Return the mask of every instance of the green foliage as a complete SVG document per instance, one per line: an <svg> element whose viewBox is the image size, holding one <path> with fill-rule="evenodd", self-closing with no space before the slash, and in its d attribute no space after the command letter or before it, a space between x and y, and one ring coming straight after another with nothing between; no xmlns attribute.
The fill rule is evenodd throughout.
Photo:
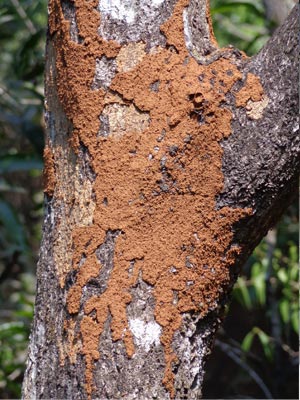
<svg viewBox="0 0 300 400"><path fill-rule="evenodd" d="M281 317L281 321L283 325L291 324L290 328L297 333L299 324L298 317L299 312L298 303L299 286L298 281L299 276L298 259L298 252L297 245L292 240L287 243L287 252L285 255L282 249L278 248L274 250L272 260L268 260L268 253L267 255L268 246L265 240L256 250L252 258L255 260L252 265L250 271L250 277L244 276L239 277L233 293L234 297L246 308L250 310L258 306L263 307L267 306L266 301L270 285L280 299L277 305Z"/></svg>
<svg viewBox="0 0 300 400"><path fill-rule="evenodd" d="M241 347L245 352L249 352L251 348L253 341L256 335L257 336L263 348L264 353L266 357L268 360L272 360L273 356L273 350L271 338L263 331L259 328L257 327L253 327L253 329L249 332L247 334L243 340L242 344L241 342Z"/></svg>
<svg viewBox="0 0 300 400"><path fill-rule="evenodd" d="M1 149L0 158L7 154L14 154L16 158L19 154L19 148L20 142L26 144L26 156L41 156L43 144L43 131L41 123L41 118L43 103L43 90L44 40L46 29L46 5L44 0L33 1L3 0L0 15L0 44L1 48L0 81L0 137L4 144ZM13 143L13 138L18 140Z"/></svg>
<svg viewBox="0 0 300 400"><path fill-rule="evenodd" d="M36 191L36 185L40 189L40 180L42 165L43 133L42 119L43 97L43 86L44 44L46 28L46 5L45 0L32 1L26 0L4 0L1 5L0 16L0 40L1 50L0 77L0 138L1 142L0 157L0 250L1 254L0 267L0 273L6 270L6 265L10 263L12 256L17 253L28 255L32 232L27 223L32 225L32 219L36 219L32 207L32 199L28 198L31 210L23 202L24 197L33 197ZM32 261L29 256L27 262L24 258L22 267L31 267ZM37 215L42 204L36 202ZM27 218L30 211L33 218Z"/></svg>
<svg viewBox="0 0 300 400"><path fill-rule="evenodd" d="M250 55L257 53L270 37L270 30L274 25L265 18L265 11L262 0L235 1L233 0L211 0L211 11L213 22L214 31L220 46L224 47L229 44L231 44Z"/></svg>
<svg viewBox="0 0 300 400"><path fill-rule="evenodd" d="M44 45L46 29L46 0L2 0L0 10L0 42L1 52L0 75L0 252L0 398L19 398L27 350L29 331L32 318L35 267L40 236L40 229L42 210L41 181L43 138L43 127L42 120L43 98Z"/></svg>
<svg viewBox="0 0 300 400"><path fill-rule="evenodd" d="M18 280L11 280L10 283L14 288L6 287L5 291L8 296L6 299L7 308L0 311L2 323L0 325L0 390L2 398L19 398L21 393L21 386L27 352L28 340L30 327L33 315L34 289L35 284L33 274L23 273L18 278ZM1 297L1 302L4 300Z"/></svg>

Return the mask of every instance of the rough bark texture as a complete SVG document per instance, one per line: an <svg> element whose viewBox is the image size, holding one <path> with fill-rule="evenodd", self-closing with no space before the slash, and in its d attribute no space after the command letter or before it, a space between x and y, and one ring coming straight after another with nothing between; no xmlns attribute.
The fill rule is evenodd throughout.
<svg viewBox="0 0 300 400"><path fill-rule="evenodd" d="M299 75L298 67L299 63L299 39L295 33L299 31L299 7L296 6L283 26L279 28L261 52L245 64L244 75L250 72L260 77L268 103L264 108L263 117L256 119L256 111L250 102L246 108L235 108L233 112L232 135L221 144L224 150L223 160L224 188L218 199L218 207L233 206L251 207L253 211L252 217L237 230L237 242L244 242L248 251L241 255L241 262L245 261L249 254L261 239L275 223L286 207L289 201L297 196L300 158L299 153L300 142L299 129L299 93L298 89Z"/></svg>
<svg viewBox="0 0 300 400"><path fill-rule="evenodd" d="M299 167L299 135L297 77L299 48L297 43L298 21L296 9L259 55L250 60L234 48L219 49L212 33L207 0L118 1L50 0L49 5L49 30L47 46L46 100L47 144L45 151L45 220L37 280L38 284L35 314L23 391L23 398L86 399L139 399L200 398L205 364L229 294L241 264L287 206L295 191Z"/></svg>

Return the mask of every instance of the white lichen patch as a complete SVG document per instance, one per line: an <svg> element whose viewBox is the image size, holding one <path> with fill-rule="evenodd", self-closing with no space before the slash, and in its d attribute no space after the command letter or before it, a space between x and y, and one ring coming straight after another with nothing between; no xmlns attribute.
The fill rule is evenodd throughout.
<svg viewBox="0 0 300 400"><path fill-rule="evenodd" d="M191 54L194 47L192 41L191 29L188 16L188 10L186 7L183 12L184 33L185 42L186 46Z"/></svg>
<svg viewBox="0 0 300 400"><path fill-rule="evenodd" d="M99 59L97 57L96 62L96 64L94 80L92 85L92 89L96 89L103 88L107 89L111 83L111 82L115 75L117 66L115 59L108 59L108 58L104 56Z"/></svg>
<svg viewBox="0 0 300 400"><path fill-rule="evenodd" d="M134 337L135 342L138 347L142 347L148 353L152 345L158 346L160 343L160 337L162 330L159 324L153 321L146 322L137 318L129 320L130 329Z"/></svg>
<svg viewBox="0 0 300 400"><path fill-rule="evenodd" d="M131 0L100 0L99 5L100 12L104 14L108 15L113 19L117 20L126 21L126 23L130 24L134 23L136 15L136 9L138 4ZM152 0L147 2L148 4L157 8L163 4L165 0Z"/></svg>
<svg viewBox="0 0 300 400"><path fill-rule="evenodd" d="M263 96L262 100L258 101L255 102L250 99L250 101L249 99L246 106L246 110L247 116L251 119L257 120L261 118L262 118L264 109L266 108L269 102L269 98L267 96Z"/></svg>
<svg viewBox="0 0 300 400"><path fill-rule="evenodd" d="M99 7L101 13L108 15L113 19L124 21L125 21L129 24L134 22L135 18L134 2L131 0L100 0Z"/></svg>
<svg viewBox="0 0 300 400"><path fill-rule="evenodd" d="M152 0L152 4L157 7L161 5L163 2L164 4L164 0Z"/></svg>

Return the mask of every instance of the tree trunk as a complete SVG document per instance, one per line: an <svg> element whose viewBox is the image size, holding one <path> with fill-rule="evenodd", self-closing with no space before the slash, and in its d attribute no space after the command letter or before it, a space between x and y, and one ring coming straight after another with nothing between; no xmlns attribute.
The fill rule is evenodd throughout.
<svg viewBox="0 0 300 400"><path fill-rule="evenodd" d="M270 20L276 23L277 25L282 24L289 14L294 5L297 3L297 0L263 0L264 5L266 12L266 17Z"/></svg>
<svg viewBox="0 0 300 400"><path fill-rule="evenodd" d="M121 1L49 0L49 26L46 56L46 113L47 133L45 153L45 218L37 277L38 283L34 321L23 389L23 398L80 399L90 398L111 399L193 399L200 398L206 359L239 268L289 203L296 191L299 162L297 71L299 49L297 42L298 23L296 6L285 24L276 33L259 55L250 59L234 48L219 49L213 35L206 0L165 0Z"/></svg>

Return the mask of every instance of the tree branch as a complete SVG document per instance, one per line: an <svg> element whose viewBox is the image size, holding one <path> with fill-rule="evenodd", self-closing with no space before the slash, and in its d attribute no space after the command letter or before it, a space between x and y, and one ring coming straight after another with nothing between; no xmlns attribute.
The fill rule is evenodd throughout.
<svg viewBox="0 0 300 400"><path fill-rule="evenodd" d="M244 70L244 80L249 72L260 77L268 104L264 110L262 116L257 119L249 117L247 107L233 109L234 118L232 123L233 133L221 143L224 150L223 160L224 188L218 199L218 206L249 207L253 208L253 216L249 219L247 224L237 227L237 240L243 243L248 249L241 259L242 263L255 246L267 232L292 200L297 192L299 171L300 154L298 81L299 47L298 35L299 29L299 7L295 6L288 19L274 34L259 54L248 61ZM249 110L252 104L248 104Z"/></svg>

